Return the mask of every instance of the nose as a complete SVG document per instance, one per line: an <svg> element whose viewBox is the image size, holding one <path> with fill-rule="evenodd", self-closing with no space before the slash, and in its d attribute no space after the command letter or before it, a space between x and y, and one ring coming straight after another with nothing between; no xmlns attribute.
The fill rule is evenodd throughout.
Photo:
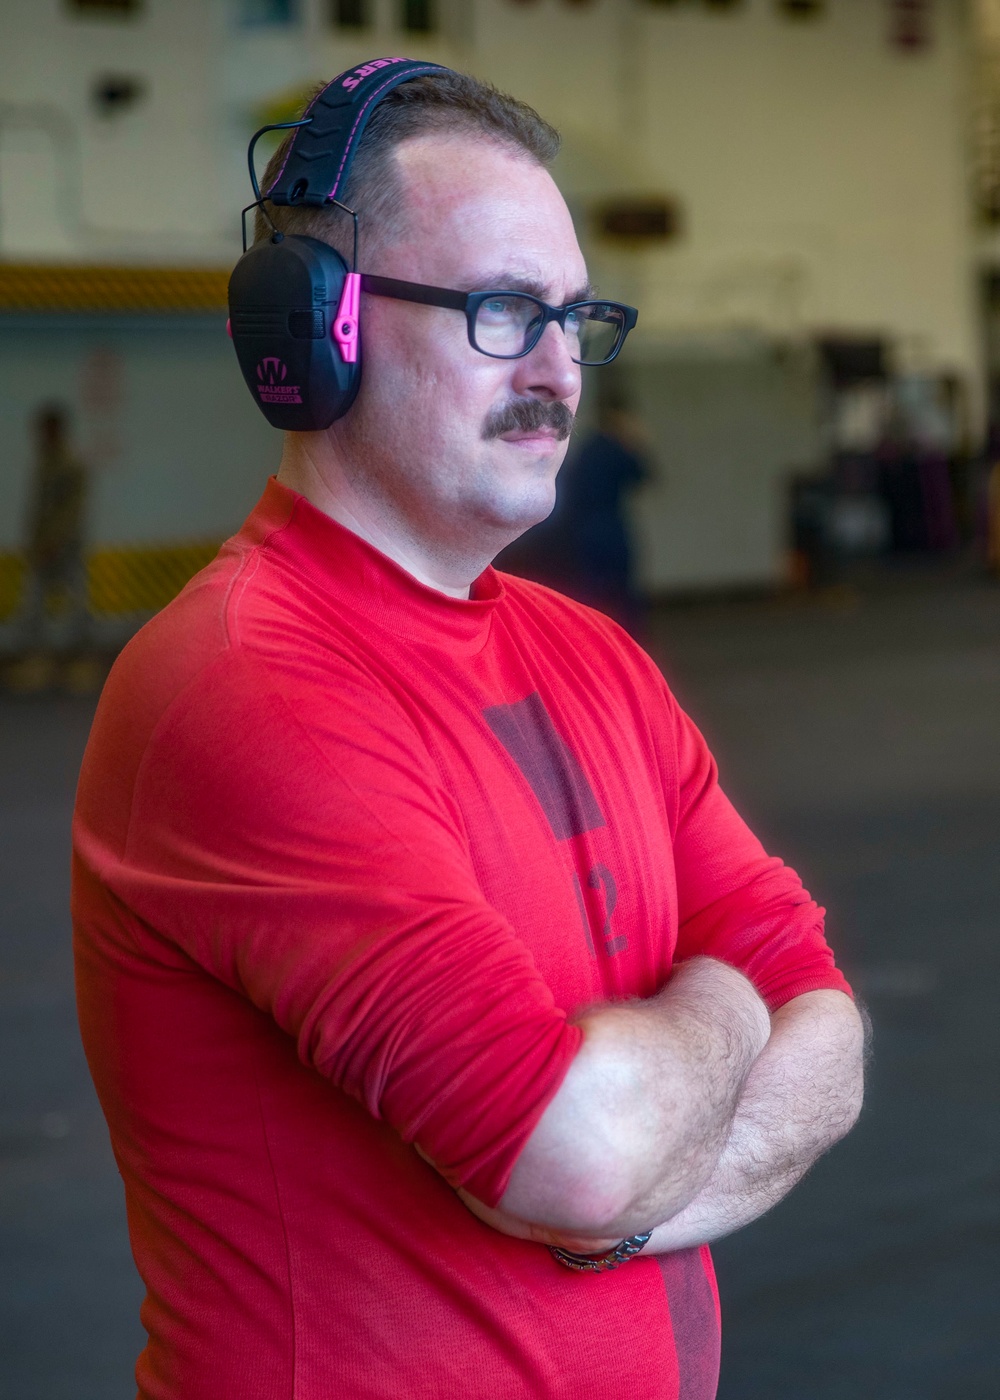
<svg viewBox="0 0 1000 1400"><path fill-rule="evenodd" d="M519 395L538 398L544 401L569 400L579 394L581 386L581 367L572 360L566 335L556 322L549 322L537 343L526 356L511 362L514 367L514 380L512 386Z"/></svg>

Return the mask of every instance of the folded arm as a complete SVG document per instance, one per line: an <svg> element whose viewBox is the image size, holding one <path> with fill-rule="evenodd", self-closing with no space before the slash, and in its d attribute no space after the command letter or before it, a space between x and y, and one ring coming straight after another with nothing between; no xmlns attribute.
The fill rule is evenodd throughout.
<svg viewBox="0 0 1000 1400"><path fill-rule="evenodd" d="M584 1021L585 1039L572 1069L516 1164L506 1194L493 1212L466 1196L467 1204L493 1227L509 1234L596 1252L620 1237L656 1226L647 1252L666 1252L715 1240L761 1216L793 1188L815 1160L851 1128L861 1107L864 1028L852 1000L841 992L821 990L798 997L774 1013L766 1043L762 1004L742 977L714 960L699 958L681 966L663 993L647 1002L596 1012Z"/></svg>
<svg viewBox="0 0 1000 1400"><path fill-rule="evenodd" d="M860 1014L849 997L835 990L817 990L794 999L773 1014L771 1039L749 1073L728 1137L707 1185L688 1205L656 1229L646 1251L666 1252L716 1240L757 1219L789 1193L816 1160L848 1132L856 1120L862 1103L864 1031Z"/></svg>
<svg viewBox="0 0 1000 1400"><path fill-rule="evenodd" d="M728 1138L746 1079L767 1041L770 1024L765 1006L748 981L733 968L709 958L695 958L677 970L661 993L645 1001L599 1008L581 1018L584 1040L560 1088L520 1154L497 1210L489 1211L467 1196L468 1205L495 1227L525 1237L584 1245L633 1233L676 1215L707 1186Z"/></svg>

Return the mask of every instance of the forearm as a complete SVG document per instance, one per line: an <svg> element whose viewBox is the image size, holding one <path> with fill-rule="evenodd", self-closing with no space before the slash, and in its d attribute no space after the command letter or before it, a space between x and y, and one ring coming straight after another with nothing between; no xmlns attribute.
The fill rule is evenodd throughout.
<svg viewBox="0 0 1000 1400"><path fill-rule="evenodd" d="M501 1214L531 1231L533 1239L550 1230L575 1238L623 1236L675 1215L705 1188L728 1138L749 1071L765 1044L770 1030L766 1009L748 982L734 968L700 957L679 968L661 993L647 1001L600 1009L582 1019L585 1041L564 1083L519 1158L500 1206Z"/></svg>
<svg viewBox="0 0 1000 1400"><path fill-rule="evenodd" d="M849 1131L861 1110L864 1036L861 1018L850 998L836 991L817 991L796 998L774 1013L770 1041L750 1071L724 1147L707 1185L690 1203L655 1230L646 1252L665 1252L713 1241L738 1229L764 1214L793 1188L819 1156Z"/></svg>

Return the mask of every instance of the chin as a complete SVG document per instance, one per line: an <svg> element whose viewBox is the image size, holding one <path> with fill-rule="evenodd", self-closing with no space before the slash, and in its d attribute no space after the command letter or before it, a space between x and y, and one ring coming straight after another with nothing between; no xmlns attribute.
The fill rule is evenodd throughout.
<svg viewBox="0 0 1000 1400"><path fill-rule="evenodd" d="M506 493L497 493L491 497L486 514L496 528L510 531L512 539L548 518L554 508L556 499L554 475L543 481L534 481L528 487L523 484L519 488Z"/></svg>

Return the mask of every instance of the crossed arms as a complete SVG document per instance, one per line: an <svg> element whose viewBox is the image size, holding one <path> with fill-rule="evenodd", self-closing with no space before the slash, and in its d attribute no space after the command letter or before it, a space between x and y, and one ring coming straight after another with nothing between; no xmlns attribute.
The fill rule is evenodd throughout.
<svg viewBox="0 0 1000 1400"><path fill-rule="evenodd" d="M418 734L349 667L335 676L338 707L331 707L328 667L309 685L243 650L190 685L147 742L134 785L127 852L122 854L101 790L92 784L78 812L78 859L136 919L137 939L150 930L271 1017L294 1040L300 1058L423 1151L450 1182L464 1184L470 1208L505 1232L586 1249L656 1225L654 1248L668 1250L719 1236L764 1212L852 1124L860 1102L861 1025L822 937L820 914L792 872L768 857L721 794L708 749L653 676L647 709L670 705L661 727L671 743L657 756L677 811L667 814L677 899L674 973L658 993L643 1001L594 1007L569 1026L517 926L545 946L531 899L548 884L510 887L506 875L529 850L515 821L492 887L473 866L452 801ZM132 724L127 675L122 672L119 727L106 723L90 760L113 771ZM642 880L631 915L642 932ZM754 985L778 1010L770 1017Z"/></svg>
<svg viewBox="0 0 1000 1400"><path fill-rule="evenodd" d="M504 1196L493 1211L463 1192L464 1201L482 1220L505 1233L595 1253L630 1234L656 1227L646 1252L665 1252L712 1241L756 1219L788 1193L818 1157L851 1129L861 1108L864 1034L861 1017L850 998L840 991L818 990L793 998L771 1016L749 981L729 965L704 956L681 964L662 991L646 1001L600 1008L581 1018L584 1042L564 1081L517 1160Z"/></svg>

